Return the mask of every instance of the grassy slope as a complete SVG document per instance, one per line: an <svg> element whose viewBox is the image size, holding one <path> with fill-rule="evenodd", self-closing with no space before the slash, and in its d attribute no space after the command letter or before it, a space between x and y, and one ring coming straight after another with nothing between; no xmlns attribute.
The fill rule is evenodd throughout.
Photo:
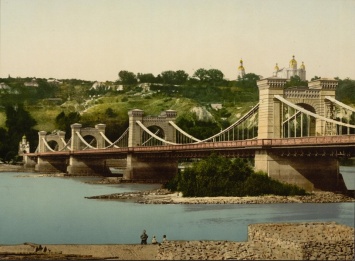
<svg viewBox="0 0 355 261"><path fill-rule="evenodd" d="M105 113L108 108L111 108L117 115L117 121L125 121L128 117L128 111L134 109L140 109L144 111L145 115L152 115L156 116L166 110L176 110L179 116L191 118L190 110L194 107L201 106L197 101L182 97L177 98L160 95L144 98L139 95L133 95L119 94L114 96L102 97L98 99L89 101L85 105L76 103L75 101L68 101L61 105L28 106L27 108L32 116L37 121L36 130L51 132L55 129L55 117L64 110L65 113L73 111L80 111L83 121L99 123L105 123L106 117ZM231 122L235 121L252 107L255 103L237 103L225 108L232 114L228 120ZM6 119L4 111L0 111L0 127L5 127L5 121ZM122 100L125 96L129 99L123 102Z"/></svg>

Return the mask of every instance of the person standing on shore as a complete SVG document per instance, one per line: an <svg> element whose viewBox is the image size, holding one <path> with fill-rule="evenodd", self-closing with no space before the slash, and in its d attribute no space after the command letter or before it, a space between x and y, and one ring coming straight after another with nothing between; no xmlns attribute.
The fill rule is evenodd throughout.
<svg viewBox="0 0 355 261"><path fill-rule="evenodd" d="M146 234L146 230L143 230L143 232L141 236L140 235L141 241L142 246L143 244L147 244L148 235Z"/></svg>
<svg viewBox="0 0 355 261"><path fill-rule="evenodd" d="M166 235L163 235L163 237L162 242L166 242L167 240Z"/></svg>
<svg viewBox="0 0 355 261"><path fill-rule="evenodd" d="M153 236L152 240L152 244L158 244L158 243L155 236Z"/></svg>

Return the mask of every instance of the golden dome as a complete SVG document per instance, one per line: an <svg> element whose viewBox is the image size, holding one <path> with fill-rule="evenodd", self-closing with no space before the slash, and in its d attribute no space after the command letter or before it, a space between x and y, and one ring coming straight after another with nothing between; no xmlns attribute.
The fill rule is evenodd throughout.
<svg viewBox="0 0 355 261"><path fill-rule="evenodd" d="M240 63L240 67L239 65L238 70L244 70L243 64L243 60L241 58Z"/></svg>
<svg viewBox="0 0 355 261"><path fill-rule="evenodd" d="M277 62L274 68L275 71L278 71L279 69L278 64Z"/></svg>
<svg viewBox="0 0 355 261"><path fill-rule="evenodd" d="M297 61L293 58L295 58L294 54L293 57L290 61L289 63L290 67L297 66Z"/></svg>
<svg viewBox="0 0 355 261"><path fill-rule="evenodd" d="M300 69L301 69L305 70L305 66L303 61L302 64L300 67Z"/></svg>

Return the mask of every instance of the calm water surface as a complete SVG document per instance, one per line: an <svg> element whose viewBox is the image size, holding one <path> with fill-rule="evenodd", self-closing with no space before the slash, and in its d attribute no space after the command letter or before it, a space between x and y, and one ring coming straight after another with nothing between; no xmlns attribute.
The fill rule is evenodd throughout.
<svg viewBox="0 0 355 261"><path fill-rule="evenodd" d="M25 173L0 173L0 244L20 244L26 242L32 242L42 244L131 244L140 243L139 237L143 229L147 230L149 237L148 242L155 234L160 241L164 233L170 240L218 240L247 241L247 225L253 223L276 222L333 221L354 227L354 203L306 204L252 204L240 205L236 204L220 205L144 205L130 202L84 199L88 196L152 189L160 186L149 184L126 184L104 185L87 184L83 182L91 178L25 177Z"/></svg>

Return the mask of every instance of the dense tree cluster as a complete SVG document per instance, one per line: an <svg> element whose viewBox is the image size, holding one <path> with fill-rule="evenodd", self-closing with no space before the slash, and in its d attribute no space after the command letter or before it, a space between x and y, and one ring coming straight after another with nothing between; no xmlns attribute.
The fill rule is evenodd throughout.
<svg viewBox="0 0 355 261"><path fill-rule="evenodd" d="M24 135L25 135L30 144L31 147L36 147L38 138L38 132L32 128L36 125L36 122L31 116L28 111L25 110L23 104L19 104L14 106L5 106L6 118L6 128L0 128L0 160L7 163L17 159L16 158L18 153L19 143Z"/></svg>
<svg viewBox="0 0 355 261"><path fill-rule="evenodd" d="M181 85L199 82L202 83L208 83L214 86L217 84L222 83L224 78L224 74L220 70L216 69L210 69L208 70L201 68L194 73L193 77L190 77L188 73L183 70L179 70L175 71L171 70L164 71L155 77L152 73L143 74L143 73L134 74L133 72L129 72L125 70L121 70L118 74L119 78L119 82L123 84L134 84L138 82L143 83L156 83L170 85Z"/></svg>
<svg viewBox="0 0 355 261"><path fill-rule="evenodd" d="M72 124L80 122L80 118L81 118L80 114L77 112L71 112L67 114L63 113L65 112L60 112L55 119L55 124L57 129L63 131L65 131L65 136L67 139L71 137L71 126Z"/></svg>
<svg viewBox="0 0 355 261"><path fill-rule="evenodd" d="M348 104L355 104L355 80L352 80L348 78L343 80L339 79L338 78L339 84L338 82L338 87L336 90L336 99Z"/></svg>
<svg viewBox="0 0 355 261"><path fill-rule="evenodd" d="M308 82L306 81L302 81L300 77L297 75L293 76L291 76L290 80L285 84L285 88L298 86L302 86L306 87L308 86Z"/></svg>
<svg viewBox="0 0 355 261"><path fill-rule="evenodd" d="M247 161L239 158L230 159L213 154L206 159L193 163L194 164L178 174L165 186L174 191L179 191L183 193L183 196L190 197L221 196L255 196L271 194L287 196L292 195L306 195L305 190L293 185L283 183L269 178L266 174L260 173L255 173Z"/></svg>

